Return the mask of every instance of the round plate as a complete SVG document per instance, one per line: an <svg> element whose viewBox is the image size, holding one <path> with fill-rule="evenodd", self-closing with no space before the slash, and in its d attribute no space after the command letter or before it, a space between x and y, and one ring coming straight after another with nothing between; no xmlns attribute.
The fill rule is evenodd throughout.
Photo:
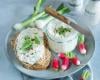
<svg viewBox="0 0 100 80"><path fill-rule="evenodd" d="M95 47L95 43L94 38L91 32L88 37L87 35L86 38L86 43L88 51L87 49L87 55L81 55L76 49L72 52L75 52L79 59L80 59L81 63L81 65L79 66L71 65L70 69L69 69L65 71L61 71L57 72L49 69L47 70L42 70L38 71L34 70L29 70L23 67L16 58L16 57L10 43L12 38L14 38L16 34L16 30L15 32L12 28L8 33L6 39L5 46L5 50L7 55L9 59L16 68L23 73L29 76L34 77L46 79L52 79L59 78L71 75L72 74L84 67L86 65L93 55Z"/></svg>

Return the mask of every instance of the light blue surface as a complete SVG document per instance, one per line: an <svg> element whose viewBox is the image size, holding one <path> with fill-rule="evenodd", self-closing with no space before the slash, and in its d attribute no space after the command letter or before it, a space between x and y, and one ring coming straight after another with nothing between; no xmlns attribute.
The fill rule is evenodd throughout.
<svg viewBox="0 0 100 80"><path fill-rule="evenodd" d="M5 38L7 34L8 31L10 30L11 26L17 22L19 22L23 19L28 17L27 16L31 14L33 10L33 0L1 0L0 3L0 80L22 80L22 75L21 77L20 72L15 69L8 60L5 54L4 48ZM72 16L73 18L77 20L78 23L79 21L79 24L86 25L90 27L91 31L92 31L95 38L96 44L96 46L95 53L90 62L94 76L94 80L99 80L100 76L99 78L100 74L100 50L99 52L100 48L100 35L99 37L100 31L100 24L99 24L95 26L89 26L90 22L89 24L90 18L86 19L88 18L83 16L85 15L77 15L75 16L76 15ZM55 1L59 1L57 0L52 0Z"/></svg>

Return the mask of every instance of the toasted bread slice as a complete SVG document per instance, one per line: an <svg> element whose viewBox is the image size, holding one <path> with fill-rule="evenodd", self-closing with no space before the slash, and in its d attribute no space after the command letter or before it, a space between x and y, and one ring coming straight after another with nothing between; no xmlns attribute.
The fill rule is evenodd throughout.
<svg viewBox="0 0 100 80"><path fill-rule="evenodd" d="M45 52L43 58L42 58L38 61L36 61L38 62L33 65L27 63L21 62L25 68L29 69L38 70L44 70L48 68L50 61L51 56L51 52L46 48L45 47Z"/></svg>
<svg viewBox="0 0 100 80"><path fill-rule="evenodd" d="M48 48L48 42L46 37L44 33L44 40L45 52L42 58L34 64L33 65L25 62L20 61L18 56L16 55L16 57L23 66L24 67L28 69L35 70L43 70L47 69L50 63L51 57L51 53ZM12 38L11 45L15 51L16 51L15 47L16 49L16 39L19 33L17 34L16 35L13 39ZM16 54L16 52L14 53Z"/></svg>

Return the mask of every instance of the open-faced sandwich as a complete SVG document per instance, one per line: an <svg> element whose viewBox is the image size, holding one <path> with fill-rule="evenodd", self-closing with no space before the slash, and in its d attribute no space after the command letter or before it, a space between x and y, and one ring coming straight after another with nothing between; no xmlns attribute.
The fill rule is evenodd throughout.
<svg viewBox="0 0 100 80"><path fill-rule="evenodd" d="M46 45L45 47L46 42L44 38L44 33L36 28L29 28L22 30L17 36L13 44L14 45L16 46L13 46L15 51L15 53L17 57L17 58L25 68L36 70L42 70L47 69L47 66L48 68L50 62L51 54L47 47Z"/></svg>

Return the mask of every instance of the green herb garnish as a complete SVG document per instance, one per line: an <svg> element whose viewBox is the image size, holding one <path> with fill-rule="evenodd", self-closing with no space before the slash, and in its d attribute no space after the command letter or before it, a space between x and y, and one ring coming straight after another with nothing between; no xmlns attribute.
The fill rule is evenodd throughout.
<svg viewBox="0 0 100 80"><path fill-rule="evenodd" d="M21 49L25 51L31 49L32 47L33 42L32 41L30 37L26 36L25 38Z"/></svg>
<svg viewBox="0 0 100 80"><path fill-rule="evenodd" d="M35 44L40 44L40 40L38 36L35 36L34 41Z"/></svg>
<svg viewBox="0 0 100 80"><path fill-rule="evenodd" d="M33 40L32 38L31 38L27 36L24 38L24 43L23 41L22 48L20 48L24 51L30 50L34 44L37 44L35 45L40 44L40 39L36 34Z"/></svg>
<svg viewBox="0 0 100 80"><path fill-rule="evenodd" d="M71 29L69 28L65 28L62 26L57 29L56 30L57 34L58 32L60 36L61 35L65 36L66 31L67 32L71 32Z"/></svg>

